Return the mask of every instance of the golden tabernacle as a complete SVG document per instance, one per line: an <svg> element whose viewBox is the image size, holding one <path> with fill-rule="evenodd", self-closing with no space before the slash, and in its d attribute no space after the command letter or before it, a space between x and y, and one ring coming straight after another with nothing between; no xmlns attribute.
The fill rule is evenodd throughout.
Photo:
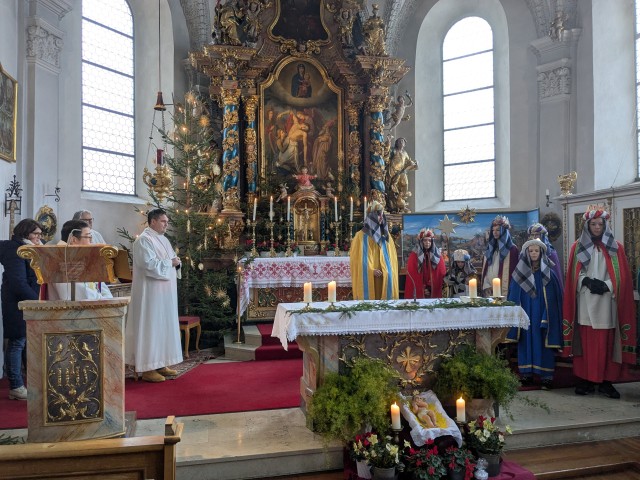
<svg viewBox="0 0 640 480"><path fill-rule="evenodd" d="M28 442L53 442L122 436L125 431L124 398L124 332L125 318L129 297L94 300L21 301L19 305L27 325L28 365L27 369L28 391ZM116 247L100 245L75 246L58 245L54 246L22 246L17 252L22 258L29 259L40 284L115 281L113 259L117 254ZM70 288L73 296L76 288Z"/></svg>

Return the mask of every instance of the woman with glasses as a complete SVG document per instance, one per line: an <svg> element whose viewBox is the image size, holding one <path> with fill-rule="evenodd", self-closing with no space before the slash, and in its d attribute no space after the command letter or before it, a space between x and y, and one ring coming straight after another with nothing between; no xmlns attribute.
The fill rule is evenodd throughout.
<svg viewBox="0 0 640 480"><path fill-rule="evenodd" d="M4 268L1 291L1 301L3 321L4 337L8 339L8 348L6 354L6 369L10 385L9 399L22 400L27 400L27 392L22 375L22 365L26 352L26 324L23 318L23 314L18 307L19 302L25 300L38 300L40 287L37 282L35 273L29 265L27 260L23 260L17 255L17 251L20 246L27 244L41 245L42 227L38 222L32 219L24 219L14 227L12 239L0 242L0 262Z"/></svg>

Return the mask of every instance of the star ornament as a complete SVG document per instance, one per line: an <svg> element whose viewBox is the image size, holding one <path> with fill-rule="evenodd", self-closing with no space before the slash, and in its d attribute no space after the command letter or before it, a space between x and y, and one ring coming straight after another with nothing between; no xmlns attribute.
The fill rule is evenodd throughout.
<svg viewBox="0 0 640 480"><path fill-rule="evenodd" d="M447 235L450 235L451 233L455 233L455 227L459 226L459 224L454 222L445 214L444 217L440 222L437 228L443 233Z"/></svg>

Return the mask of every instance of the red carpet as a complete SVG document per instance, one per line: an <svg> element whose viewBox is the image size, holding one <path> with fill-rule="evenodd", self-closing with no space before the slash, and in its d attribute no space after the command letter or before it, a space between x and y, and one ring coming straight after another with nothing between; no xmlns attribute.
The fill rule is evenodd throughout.
<svg viewBox="0 0 640 480"><path fill-rule="evenodd" d="M169 415L186 416L299 407L299 381L302 374L302 363L300 359L288 360L253 362L239 362L201 365L176 379L156 384L128 379L125 382L125 411L136 411L137 419L162 418ZM0 382L0 429L27 428L27 402L8 400L8 380L3 378Z"/></svg>
<svg viewBox="0 0 640 480"><path fill-rule="evenodd" d="M258 361L270 360L289 359L302 358L303 353L299 348L296 342L288 342L288 351L285 351L281 344L279 339L271 336L273 324L258 324L257 327L261 335L262 342L262 346L258 347L255 352L255 360Z"/></svg>

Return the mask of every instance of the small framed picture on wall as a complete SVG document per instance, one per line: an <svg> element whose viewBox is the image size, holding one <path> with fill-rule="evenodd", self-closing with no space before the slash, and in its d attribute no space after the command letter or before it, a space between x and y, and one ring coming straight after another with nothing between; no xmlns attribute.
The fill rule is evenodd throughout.
<svg viewBox="0 0 640 480"><path fill-rule="evenodd" d="M17 117L17 94L18 85L17 81L6 72L0 62L0 158L12 162L16 162L16 139Z"/></svg>

